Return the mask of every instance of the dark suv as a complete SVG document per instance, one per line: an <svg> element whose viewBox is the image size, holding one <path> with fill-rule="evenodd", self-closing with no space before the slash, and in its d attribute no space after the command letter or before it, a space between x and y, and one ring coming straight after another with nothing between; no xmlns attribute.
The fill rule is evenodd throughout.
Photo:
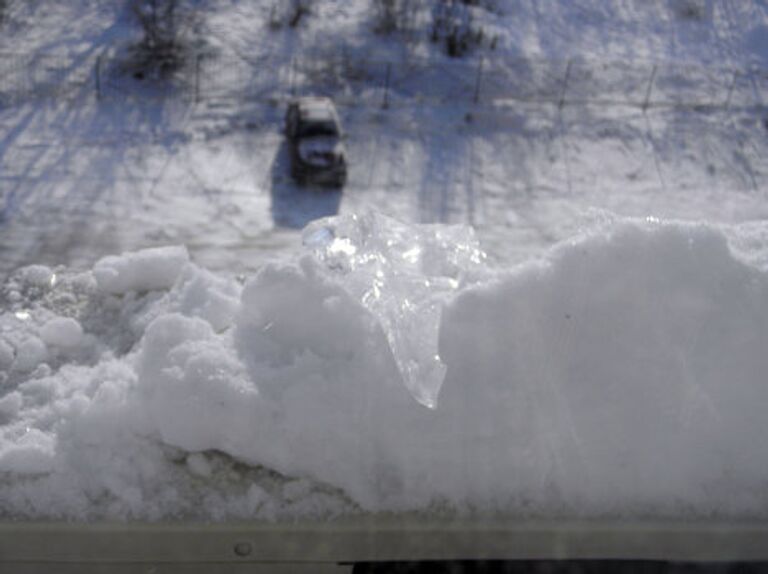
<svg viewBox="0 0 768 574"><path fill-rule="evenodd" d="M342 187L346 182L347 175L346 154L343 142L343 134L337 112L333 103L329 98L311 97L303 97L292 101L287 108L285 131L289 144L292 176L299 184L312 183Z"/></svg>

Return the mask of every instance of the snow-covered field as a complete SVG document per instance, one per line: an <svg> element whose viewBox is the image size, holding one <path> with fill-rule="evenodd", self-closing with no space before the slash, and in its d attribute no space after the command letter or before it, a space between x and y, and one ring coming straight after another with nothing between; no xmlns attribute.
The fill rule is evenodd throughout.
<svg viewBox="0 0 768 574"><path fill-rule="evenodd" d="M193 97L157 98L149 86L122 93L105 78L97 99L93 73L97 55L137 36L127 11L112 1L11 2L0 52L57 54L75 88L58 97L23 98L0 108L0 303L0 512L30 516L162 518L167 516L268 517L383 509L478 509L516 514L765 515L768 453L762 451L765 365L768 250L768 142L761 75L736 76L728 107L641 106L646 84L625 85L633 105L522 101L502 97L491 71L508 61L563 67L568 58L644 70L658 66L657 94L694 102L711 95L663 74L686 67L716 77L718 103L729 90L733 71L768 66L768 8L759 1L497 2L503 12L480 20L498 41L485 70L488 89L474 103L475 60L452 62L424 37L388 38L373 34L370 3L319 0L298 29L267 27L275 2L209 0L199 27L212 55L204 70L223 69ZM350 180L343 192L299 189L288 178L282 130L283 100L297 84L295 58L317 58L331 50L379 63L430 62L422 71L459 69L469 92L449 99L450 80L393 81L386 110L378 75L358 93L339 92L340 112L348 133ZM315 218L339 215L324 226L301 230ZM574 95L589 88L571 79Z"/></svg>
<svg viewBox="0 0 768 574"><path fill-rule="evenodd" d="M580 229L593 207L636 216L650 215L733 222L759 219L765 216L766 130L754 108L691 110L594 105L555 106L531 103L472 102L475 62L450 62L429 41L407 43L415 58L433 54L436 67L460 69L467 76L470 96L458 101L426 101L392 94L393 106L382 111L380 77L372 85L374 95L357 103L345 93L341 111L349 136L351 182L343 194L298 191L286 177L281 105L261 96L263 87L271 95L289 95L292 57L307 58L328 47L400 62L389 41L370 33L371 10L367 3L320 2L304 28L265 29L271 3L212 2L203 29L217 55L208 66L236 67L237 74L203 82L201 101L150 98L151 90L138 90L129 98L105 85L103 101L96 101L92 75L96 54L136 33L127 15L113 3L81 1L50 8L45 2L15 3L2 42L6 51L60 53L73 62L70 74L85 83L64 99L43 98L1 109L3 221L0 269L4 275L23 264L90 266L99 256L154 245L184 243L197 260L212 269L243 272L297 247L299 230L312 218L373 208L406 221L464 223L474 226L492 257L515 263ZM707 3L699 20L678 17L679 1L604 5L590 2L510 3L488 29L501 37L492 58L546 58L562 66L565 56L597 58L615 64L654 61L684 66L748 67L767 57L761 39L768 17L759 2ZM738 81L733 104L761 104L762 87ZM253 76L255 100L238 88L245 70ZM646 87L642 82L631 99L642 101ZM440 84L420 90L433 95L442 94ZM732 75L722 72L725 92Z"/></svg>

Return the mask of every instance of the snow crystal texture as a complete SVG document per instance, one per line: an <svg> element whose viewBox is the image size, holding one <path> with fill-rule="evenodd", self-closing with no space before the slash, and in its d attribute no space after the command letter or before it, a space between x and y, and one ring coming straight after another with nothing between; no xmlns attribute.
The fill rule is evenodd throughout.
<svg viewBox="0 0 768 574"><path fill-rule="evenodd" d="M630 516L765 516L768 512L768 418L768 274L733 255L722 231L700 224L612 220L554 249L543 258L511 269L493 269L468 229L443 226L406 226L374 213L320 220L304 231L305 252L290 262L266 266L245 281L214 275L190 262L184 247L161 248L106 258L84 273L38 266L17 271L3 286L0 320L0 513L9 516L80 519L275 518L383 510L475 511L513 515Z"/></svg>

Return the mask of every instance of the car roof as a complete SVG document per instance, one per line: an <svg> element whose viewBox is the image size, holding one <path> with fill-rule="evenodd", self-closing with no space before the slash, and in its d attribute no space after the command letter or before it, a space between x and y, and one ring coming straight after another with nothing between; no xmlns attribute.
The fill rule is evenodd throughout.
<svg viewBox="0 0 768 574"><path fill-rule="evenodd" d="M302 119L312 121L332 121L336 122L337 118L334 105L329 98L321 97L303 97L296 100Z"/></svg>

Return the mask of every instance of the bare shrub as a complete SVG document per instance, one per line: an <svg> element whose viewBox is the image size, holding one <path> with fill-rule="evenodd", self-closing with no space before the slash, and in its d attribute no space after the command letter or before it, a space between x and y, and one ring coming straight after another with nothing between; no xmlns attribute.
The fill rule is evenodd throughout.
<svg viewBox="0 0 768 574"><path fill-rule="evenodd" d="M697 21L701 21L705 19L707 15L707 7L704 0L672 0L672 9L677 17L682 20Z"/></svg>
<svg viewBox="0 0 768 574"><path fill-rule="evenodd" d="M495 14L501 14L502 11L499 5L499 0L461 0L465 5L470 6L478 7Z"/></svg>
<svg viewBox="0 0 768 574"><path fill-rule="evenodd" d="M374 29L377 33L384 34L388 34L409 29L416 17L420 8L420 0L374 0L375 18L374 25Z"/></svg>
<svg viewBox="0 0 768 574"><path fill-rule="evenodd" d="M474 18L472 9L478 4L480 0L439 0L435 5L432 16L431 41L444 43L447 54L452 57L462 57L472 49L482 45L487 37L482 27L474 25Z"/></svg>
<svg viewBox="0 0 768 574"><path fill-rule="evenodd" d="M277 4L273 4L270 9L268 24L269 28L273 30L279 30L283 24L280 13L279 13L277 8Z"/></svg>
<svg viewBox="0 0 768 574"><path fill-rule="evenodd" d="M311 0L292 0L288 2L277 0L270 9L269 19L268 24L269 28L275 31L281 29L285 24L291 28L296 28L306 16L311 15Z"/></svg>
<svg viewBox="0 0 768 574"><path fill-rule="evenodd" d="M183 10L178 0L129 0L131 10L143 32L142 39L131 50L129 63L136 78L153 77L165 78L177 70L184 64L190 45L190 40L187 36L194 20L194 11L188 8Z"/></svg>
<svg viewBox="0 0 768 574"><path fill-rule="evenodd" d="M291 28L295 28L299 24L303 17L309 14L310 12L309 0L293 0L293 4L288 24Z"/></svg>

